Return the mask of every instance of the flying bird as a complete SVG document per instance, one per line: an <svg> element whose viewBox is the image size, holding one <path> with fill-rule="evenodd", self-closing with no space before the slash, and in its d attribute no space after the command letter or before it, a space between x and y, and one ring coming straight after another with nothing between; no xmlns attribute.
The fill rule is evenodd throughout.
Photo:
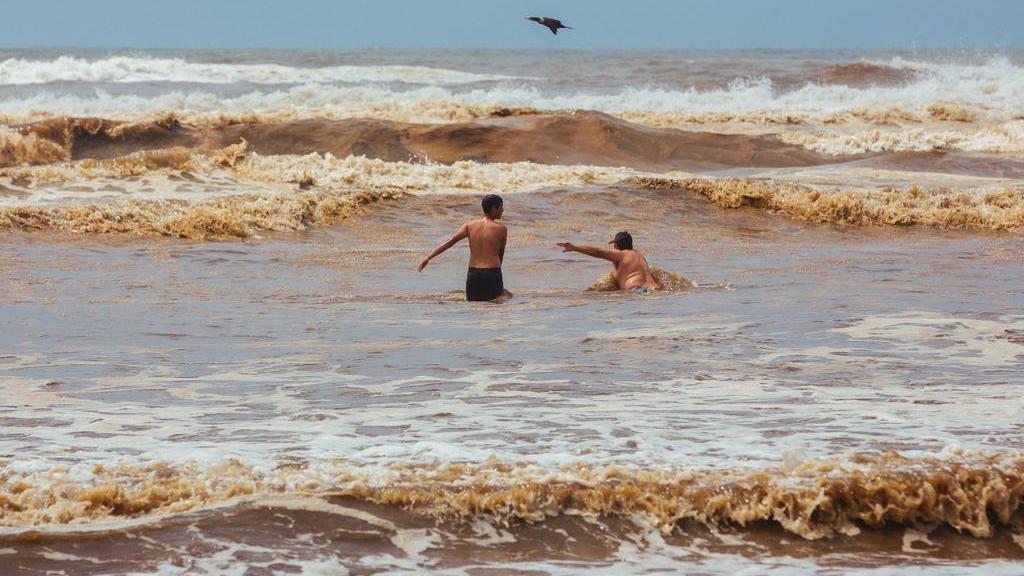
<svg viewBox="0 0 1024 576"><path fill-rule="evenodd" d="M550 29L552 33L557 35L558 29L571 29L573 28L563 25L561 21L557 19L546 17L541 18L534 16L525 19L536 22Z"/></svg>

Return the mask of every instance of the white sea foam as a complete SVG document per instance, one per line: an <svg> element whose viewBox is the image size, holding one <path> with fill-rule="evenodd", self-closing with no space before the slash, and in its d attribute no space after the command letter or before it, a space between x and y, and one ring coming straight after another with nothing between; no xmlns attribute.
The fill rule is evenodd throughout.
<svg viewBox="0 0 1024 576"><path fill-rule="evenodd" d="M781 387L779 379L729 375L731 359L715 360L715 347L704 349L690 348L712 378L682 378L661 382L616 382L614 387L581 395L568 380L551 376L549 364L510 372L486 370L445 378L446 394L431 395L440 382L433 378L353 379L344 384L347 394L374 396L376 402L353 412L339 411L343 398L331 405L305 396L305 391L338 385L334 375L313 376L302 372L309 355L227 366L196 381L156 369L94 384L76 398L63 397L42 378L0 384L0 391L22 397L19 418L62 421L65 425L22 428L23 436L5 443L8 453L23 455L5 465L9 473L27 473L68 461L118 462L124 459L174 462L202 460L212 462L234 457L263 463L300 446L306 459L328 463L341 456L353 463L382 466L411 461L483 461L492 456L511 461L527 459L541 466L624 461L638 465L717 467L723 460L750 466L779 465L787 451L802 449L809 457L842 456L874 447L880 434L908 455L922 455L929 447L955 444L970 449L986 449L991 431L1011 429L1019 420L1022 402L1013 382L976 384L952 381L938 389L906 382L901 373L883 370L858 382L863 386L814 386L791 382ZM1023 326L1020 316L983 321L921 314L866 320L847 329L826 332L830 345L779 348L753 360L755 365L769 367L785 362L816 371L822 378L870 361L873 365L921 368L1008 370L1019 365L1024 346L1012 338ZM603 349L642 354L657 342L699 341L711 333L734 339L742 330L725 319L706 317L680 324L677 320L628 324L612 331L592 332L580 327L550 338L532 338L532 346L555 346L562 341L582 342ZM105 397L144 388L169 394L158 412L135 402L116 402ZM235 421L240 390L273 408ZM801 428L781 437L774 432L826 412L828 425ZM352 433L365 426L387 429L398 421L407 425L394 434ZM81 439L83 431L106 434L102 445ZM528 402L531 410L510 419L510 409ZM360 350L363 343L337 344L338 349ZM196 425L199 413L217 425ZM886 344L872 357L873 339ZM131 431L140 425L150 429L143 437ZM890 360L894 347L899 342L900 360ZM482 435L498 420L502 429ZM322 412L329 421L304 417ZM637 443L628 448L623 430ZM566 412L574 415L571 426L563 421ZM679 426L700 420L700 427ZM933 343L941 329L945 339ZM959 340L983 343L954 345ZM709 407L729 405L724 412Z"/></svg>
<svg viewBox="0 0 1024 576"><path fill-rule="evenodd" d="M937 103L963 107L979 120L1008 121L1019 115L1024 106L1024 70L1005 59L995 59L984 65L945 65L905 62L895 64L917 69L916 80L904 85L865 88L807 83L792 91L779 92L768 78L740 79L722 89L707 91L653 87L622 87L601 93L581 91L559 93L527 83L461 90L453 85L507 77L412 66L301 68L276 65L240 65L188 63L182 60L115 58L92 62L65 56L52 62L30 63L23 60L8 60L0 64L0 84L39 83L75 79L82 82L177 81L220 83L296 83L300 85L269 92L261 91L225 98L210 91L175 91L154 96L112 95L98 89L93 96L65 95L44 87L33 95L0 101L0 114L19 116L37 113L131 117L161 112L188 114L286 114L296 116L325 117L366 115L384 109L414 109L418 107L524 107L540 109L593 109L612 113L647 112L662 114L719 114L726 115L787 114L813 121L860 111L896 109L929 120L929 107ZM399 89L381 84L396 81L427 84L415 89ZM338 86L336 82L356 83L360 86ZM434 116L443 116L451 111L440 111Z"/></svg>
<svg viewBox="0 0 1024 576"><path fill-rule="evenodd" d="M184 59L117 56L96 60L89 60L73 56L62 56L53 60L46 61L11 58L0 62L0 85L22 85L58 82L115 83L158 82L217 84L245 83L271 84L401 82L424 84L457 84L510 78L502 75L480 74L425 66L391 65L299 67L276 64L237 64L190 62Z"/></svg>
<svg viewBox="0 0 1024 576"><path fill-rule="evenodd" d="M850 132L831 130L822 130L810 132L791 131L780 134L783 141L825 154L837 155L881 152L948 150L952 149L973 152L1014 154L1024 152L1024 121L1014 120L982 127L970 126L959 128L927 128L921 127L897 129L873 129Z"/></svg>
<svg viewBox="0 0 1024 576"><path fill-rule="evenodd" d="M550 186L608 185L631 177L656 175L624 167L574 166L545 165L528 162L498 163L456 162L450 165L431 163L392 162L358 156L338 158L328 153L324 155L250 155L229 170L196 157L194 166L207 168L201 176L192 175L192 181L186 184L180 177L181 166L153 170L130 181L125 181L123 169L118 166L101 165L93 167L72 164L16 169L17 176L0 175L0 186L15 195L0 196L0 206L36 206L74 201L149 200L199 200L242 194L293 193L296 181L309 180L320 190L344 191L349 190L397 189L416 194L459 194L478 195L491 190L501 190L507 193L528 192ZM18 176L40 180L34 186L19 187L15 182ZM691 175L680 172L670 172L657 175L666 178L684 178Z"/></svg>

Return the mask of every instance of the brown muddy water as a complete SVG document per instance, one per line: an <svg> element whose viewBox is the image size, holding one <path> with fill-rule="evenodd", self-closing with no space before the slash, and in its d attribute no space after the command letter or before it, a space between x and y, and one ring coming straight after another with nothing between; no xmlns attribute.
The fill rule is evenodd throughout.
<svg viewBox="0 0 1024 576"><path fill-rule="evenodd" d="M0 68L0 572L23 574L656 574L1019 574L1024 554L1024 381L1024 186L1020 55L793 53L248 53L124 54L1 52ZM510 235L503 275L515 298L503 304L467 304L462 297L467 248L459 245L417 274L416 263L467 219L477 216L480 195L502 193ZM560 252L555 242L604 243L624 228L653 265L680 278L674 289L640 295L594 290L610 270L603 262Z"/></svg>
<svg viewBox="0 0 1024 576"><path fill-rule="evenodd" d="M929 564L936 567L1020 561L1017 504L1023 489L1019 376L1024 357L1024 310L1019 268L1022 240L1014 235L805 224L750 209L722 210L690 194L625 186L507 195L505 219L511 230L505 277L516 298L505 305L465 304L460 293L465 254L446 254L420 275L414 269L424 250L476 211L472 197L414 196L344 225L246 243L137 242L120 239L42 241L36 234L9 236L3 250L4 336L5 554L27 570L93 574L191 567L214 572L241 562L252 574L344 566L356 573L385 569L570 571L583 567L646 571L678 566L786 566L798 570ZM694 280L697 288L638 297L584 290L607 271L603 264L562 254L553 244L564 237L596 242L627 227L652 263Z"/></svg>

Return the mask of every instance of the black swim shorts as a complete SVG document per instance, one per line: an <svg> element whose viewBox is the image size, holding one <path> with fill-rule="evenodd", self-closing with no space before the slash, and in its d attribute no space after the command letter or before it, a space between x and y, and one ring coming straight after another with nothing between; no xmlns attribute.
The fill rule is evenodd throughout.
<svg viewBox="0 0 1024 576"><path fill-rule="evenodd" d="M466 282L466 301L490 301L502 295L504 291L502 272L500 268L475 268L469 267Z"/></svg>

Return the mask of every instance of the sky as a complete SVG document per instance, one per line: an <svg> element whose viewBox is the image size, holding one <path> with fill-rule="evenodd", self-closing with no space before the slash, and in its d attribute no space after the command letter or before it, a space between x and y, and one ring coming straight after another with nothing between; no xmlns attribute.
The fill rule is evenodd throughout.
<svg viewBox="0 0 1024 576"><path fill-rule="evenodd" d="M351 50L371 48L621 49L625 50L734 49L894 49L964 48L983 49L1024 48L1024 0L318 0L33 0L6 3L0 48L36 47L218 49L265 48L311 50ZM554 36L524 16L555 16L574 28Z"/></svg>

